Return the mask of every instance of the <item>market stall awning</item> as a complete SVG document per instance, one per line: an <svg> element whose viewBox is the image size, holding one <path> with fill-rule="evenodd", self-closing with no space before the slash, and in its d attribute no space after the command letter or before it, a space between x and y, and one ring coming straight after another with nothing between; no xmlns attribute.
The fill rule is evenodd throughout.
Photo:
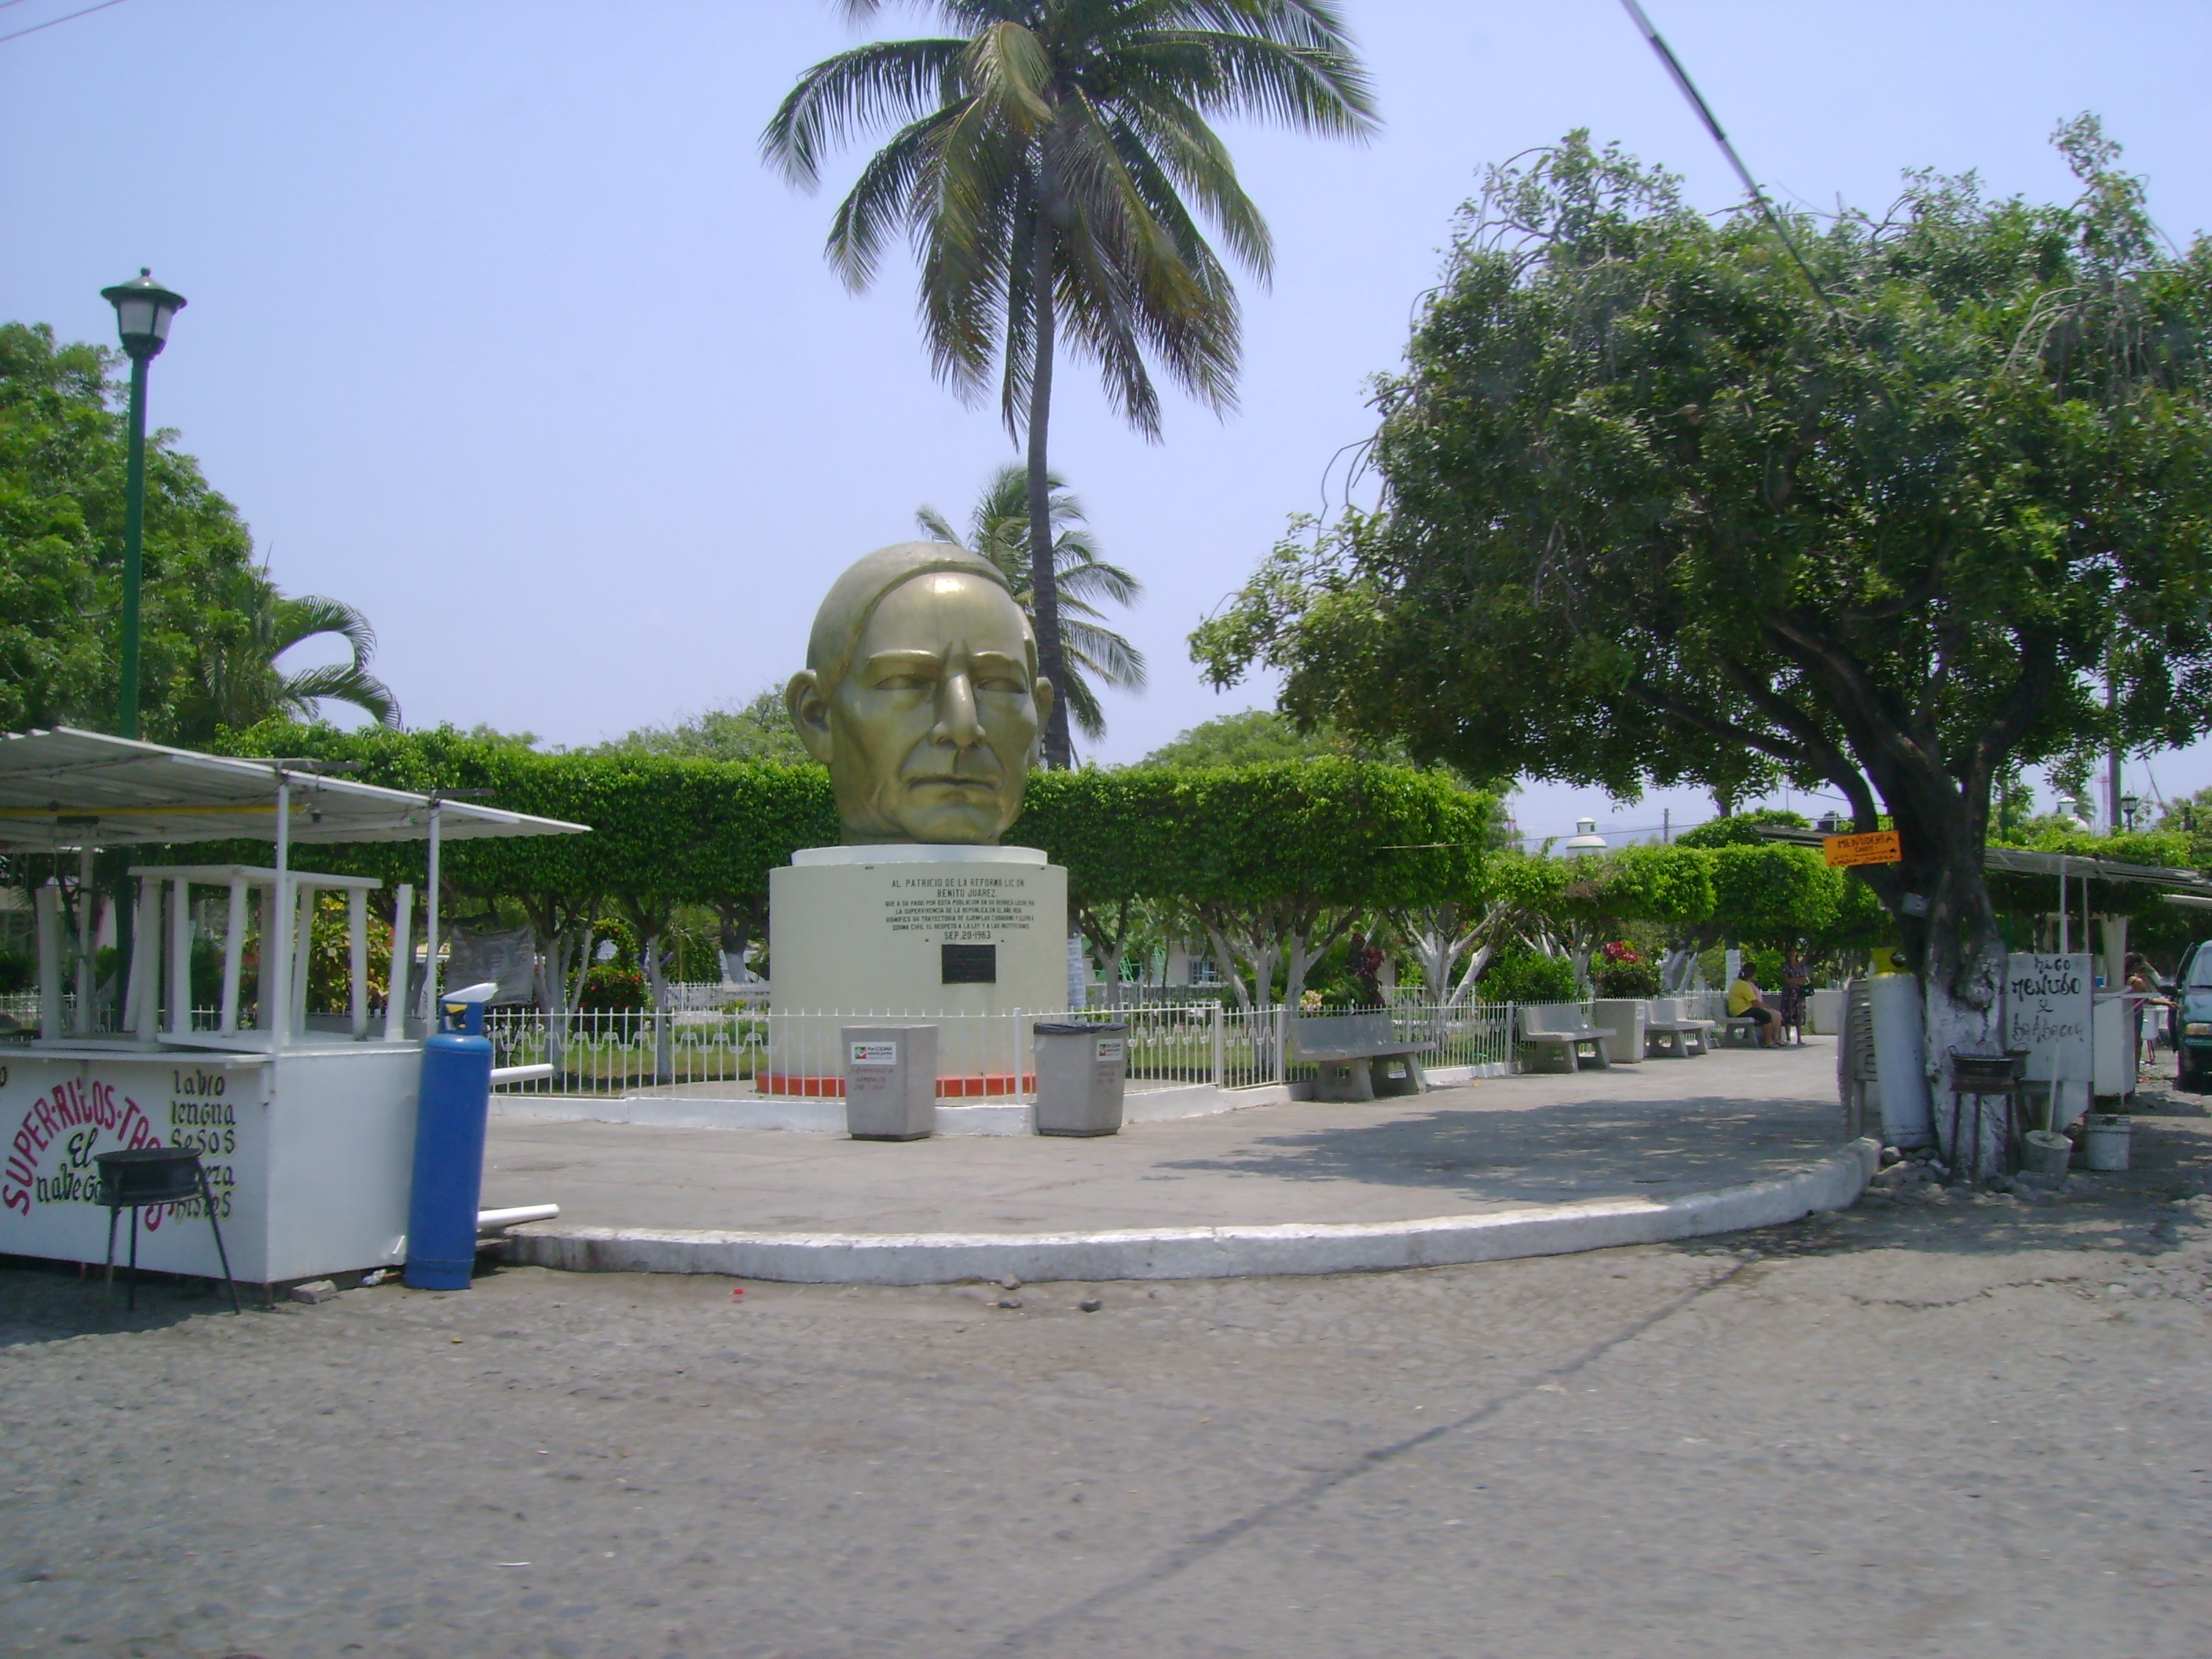
<svg viewBox="0 0 2212 1659"><path fill-rule="evenodd" d="M50 852L86 848L274 839L279 787L289 786L289 839L297 844L416 841L428 837L432 805L437 805L441 841L581 833L589 827L463 801L376 787L319 771L314 762L219 757L64 727L0 737L0 850Z"/></svg>

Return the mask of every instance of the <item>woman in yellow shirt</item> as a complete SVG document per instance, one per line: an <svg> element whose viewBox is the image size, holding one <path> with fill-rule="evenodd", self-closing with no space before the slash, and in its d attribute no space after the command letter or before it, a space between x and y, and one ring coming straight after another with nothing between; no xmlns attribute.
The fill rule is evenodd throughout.
<svg viewBox="0 0 2212 1659"><path fill-rule="evenodd" d="M1750 1018L1759 1029L1759 1046L1768 1048L1778 1046L1778 1030L1773 1012L1765 1006L1761 993L1750 966L1747 963L1728 992L1727 1010L1729 1018Z"/></svg>

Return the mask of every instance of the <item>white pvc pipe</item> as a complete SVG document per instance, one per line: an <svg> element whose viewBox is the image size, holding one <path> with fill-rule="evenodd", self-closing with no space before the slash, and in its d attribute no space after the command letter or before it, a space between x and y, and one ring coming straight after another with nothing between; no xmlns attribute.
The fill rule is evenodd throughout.
<svg viewBox="0 0 2212 1659"><path fill-rule="evenodd" d="M556 1219L561 1211L557 1203L479 1211L477 1220L477 1232L482 1234L522 1224Z"/></svg>
<svg viewBox="0 0 2212 1659"><path fill-rule="evenodd" d="M241 878L234 878L229 884L219 1029L225 1036L236 1032L239 1014L240 985L246 925L247 884Z"/></svg>
<svg viewBox="0 0 2212 1659"><path fill-rule="evenodd" d="M402 884L396 888L387 982L387 1000L385 1012L384 1041L393 1042L404 1040L407 1001L407 990L411 968L410 934L413 899L412 884Z"/></svg>
<svg viewBox="0 0 2212 1659"><path fill-rule="evenodd" d="M505 1067L495 1067L489 1073L489 1080L493 1085L550 1078L554 1073L554 1067L550 1062Z"/></svg>
<svg viewBox="0 0 2212 1659"><path fill-rule="evenodd" d="M368 1026L368 984L367 890L354 887L348 891L348 921L350 999L350 1033L357 1042L367 1036Z"/></svg>

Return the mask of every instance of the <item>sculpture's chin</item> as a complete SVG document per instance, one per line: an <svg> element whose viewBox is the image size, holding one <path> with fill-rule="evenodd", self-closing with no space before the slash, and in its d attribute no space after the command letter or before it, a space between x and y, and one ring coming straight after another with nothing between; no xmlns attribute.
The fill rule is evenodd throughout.
<svg viewBox="0 0 2212 1659"><path fill-rule="evenodd" d="M996 802L967 805L948 802L930 808L910 804L908 810L896 813L853 814L843 817L842 840L846 845L896 844L996 845L1007 821Z"/></svg>

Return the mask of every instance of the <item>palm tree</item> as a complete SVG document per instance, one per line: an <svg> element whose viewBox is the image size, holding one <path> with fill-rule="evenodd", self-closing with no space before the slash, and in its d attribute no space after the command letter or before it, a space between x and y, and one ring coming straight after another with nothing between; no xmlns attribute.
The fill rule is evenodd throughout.
<svg viewBox="0 0 2212 1659"><path fill-rule="evenodd" d="M931 0L931 9L959 36L871 43L829 58L805 72L762 134L763 154L796 185L814 186L824 152L864 129L901 123L835 212L826 252L856 292L872 282L889 236L902 226L919 258L922 323L935 371L968 397L981 394L997 365L1001 411L1011 434L1026 438L1031 580L1042 672L1057 686L1067 684L1051 526L1048 433L1057 337L1097 361L1113 406L1147 438L1159 436L1159 404L1150 362L1218 411L1234 406L1239 311L1232 284L1192 213L1208 219L1231 253L1264 282L1272 270L1271 238L1209 118L1255 114L1316 133L1358 138L1374 129L1372 98L1334 0ZM1048 766L1069 763L1066 699L1056 702L1044 749ZM872 20L881 0L841 0L848 19Z"/></svg>
<svg viewBox="0 0 2212 1659"><path fill-rule="evenodd" d="M1141 595L1141 584L1130 572L1102 560L1080 505L1057 473L1047 473L1050 519L1054 534L1052 566L1060 614L1063 674L1058 684L1073 723L1094 743L1103 737L1107 725L1091 681L1137 690L1146 683L1146 666L1141 649L1103 625L1103 615L1091 601L1093 595L1127 606ZM965 543L937 509L925 505L915 515L924 533L982 555L1006 575L1017 603L1035 620L1034 586L1030 547L1026 467L1018 462L1000 467L987 483L972 513L970 535Z"/></svg>
<svg viewBox="0 0 2212 1659"><path fill-rule="evenodd" d="M225 577L200 619L197 653L189 670L191 683L179 699L174 738L187 744L205 740L220 729L239 730L277 716L313 719L325 699L351 704L388 727L400 725L400 710L393 693L368 670L377 639L363 614L341 601L318 596L288 598L261 572L244 569ZM327 635L343 638L351 649L351 661L287 672L276 659L307 639Z"/></svg>

